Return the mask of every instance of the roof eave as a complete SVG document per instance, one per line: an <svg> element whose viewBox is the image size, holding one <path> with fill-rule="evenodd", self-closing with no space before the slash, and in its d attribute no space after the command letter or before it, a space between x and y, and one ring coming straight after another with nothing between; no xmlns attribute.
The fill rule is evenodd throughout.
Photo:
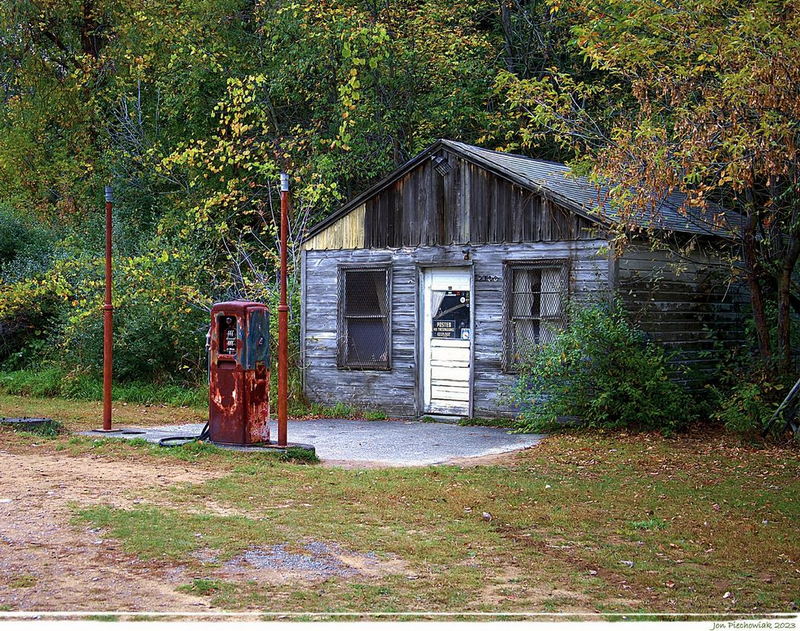
<svg viewBox="0 0 800 631"><path fill-rule="evenodd" d="M475 163L496 175L504 178L528 190L541 194L546 198L555 201L584 218L606 228L610 227L610 223L606 218L600 217L586 210L579 204L535 182L519 176L486 160L481 156L465 150L460 146L445 139L440 139L396 169L364 192L349 201L337 211L311 229L301 242L302 243L312 238L324 230L409 171L440 149L444 148L468 161Z"/></svg>
<svg viewBox="0 0 800 631"><path fill-rule="evenodd" d="M611 229L616 222L608 217L598 215L579 203L535 181L508 170L477 153L470 151L461 143L457 143L444 139L439 139L424 150L400 166L362 193L352 199L327 218L313 227L301 241L302 244L312 238L361 205L441 149L443 148L472 163L527 190L540 194L545 198L555 202L572 212L604 229ZM731 235L719 234L707 229L704 233L660 227L654 229L661 232L688 233L715 238L732 239Z"/></svg>

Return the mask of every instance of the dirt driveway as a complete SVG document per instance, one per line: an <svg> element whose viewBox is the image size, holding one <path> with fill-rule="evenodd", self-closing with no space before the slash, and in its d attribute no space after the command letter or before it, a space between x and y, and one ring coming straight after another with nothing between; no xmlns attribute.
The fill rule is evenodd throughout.
<svg viewBox="0 0 800 631"><path fill-rule="evenodd" d="M118 542L104 539L91 529L71 522L70 502L124 506L135 502L127 492L142 487L168 486L182 482L198 482L208 478L208 473L172 464L133 463L88 457L68 457L0 452L0 608L29 611L207 611L211 608L203 596L183 594L174 590L182 580L171 576L170 567L156 562L144 562L121 551Z"/></svg>

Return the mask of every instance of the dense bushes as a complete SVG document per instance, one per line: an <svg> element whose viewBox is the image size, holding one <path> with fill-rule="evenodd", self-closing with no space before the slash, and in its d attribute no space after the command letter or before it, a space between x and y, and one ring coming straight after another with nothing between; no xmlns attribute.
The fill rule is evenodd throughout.
<svg viewBox="0 0 800 631"><path fill-rule="evenodd" d="M24 348L38 353L46 344L44 333L51 325L56 312L55 299L52 286L37 281L36 276L49 267L56 252L52 235L43 227L23 218L7 206L0 206L0 363L16 354L18 359Z"/></svg>
<svg viewBox="0 0 800 631"><path fill-rule="evenodd" d="M115 374L119 379L170 382L192 382L201 380L205 365L204 343L208 322L207 310L212 300L200 290L205 283L197 259L177 250L161 256L148 255L120 258L115 267L114 306L114 356ZM75 288L60 335L60 347L69 356L71 365L90 370L101 365L103 332L99 308L102 303L103 281L98 269L98 274L90 274Z"/></svg>
<svg viewBox="0 0 800 631"><path fill-rule="evenodd" d="M790 374L783 374L773 366L761 361L754 360L751 353L744 349L736 349L727 354L719 365L719 373L715 381L707 387L713 407L712 418L724 424L727 429L741 434L753 436L760 434L766 430L769 422L781 402L785 398L797 377ZM777 422L770 428L774 438L782 433L785 427L785 422Z"/></svg>
<svg viewBox="0 0 800 631"><path fill-rule="evenodd" d="M114 376L122 396L137 402L197 400L193 392L206 386L206 334L209 324L209 308L213 302L245 297L267 303L271 310L271 357L277 359L277 294L274 274L259 269L245 282L234 274L212 273L204 263L203 247L187 245L169 248L152 246L140 256L117 255L114 260ZM101 398L100 380L103 356L103 256L76 252L71 256L59 256L51 261L49 267L31 277L0 282L0 389L10 393L86 399ZM299 348L299 290L294 276L289 283L291 349ZM296 399L302 395L296 369L290 373L290 392ZM290 352L290 361L296 366L298 355Z"/></svg>
<svg viewBox="0 0 800 631"><path fill-rule="evenodd" d="M519 378L513 394L514 401L521 407L520 428L530 431L540 431L558 426L560 417L576 417L589 426L613 428L624 427L671 432L692 419L692 399L683 387L674 380L664 348L648 341L643 333L628 321L620 304L616 301L606 304L571 307L569 327L557 335L551 344L530 347L524 351L519 367Z"/></svg>
<svg viewBox="0 0 800 631"><path fill-rule="evenodd" d="M728 430L752 437L758 436L768 429L768 424L780 404L787 395L800 374L800 321L795 316L791 331L791 347L795 349L793 360L787 372L781 364L781 358L775 355L766 360L761 357L755 348L745 345L727 348L720 344L716 350L718 358L716 375L706 384L711 419L723 424ZM747 319L743 338L753 341L753 347L757 338L756 330L752 319ZM778 421L769 428L773 438L782 438L787 423ZM766 300L766 309L769 321L773 323L777 321L777 305L771 300ZM773 345L777 343L778 334L776 326L771 326L769 332Z"/></svg>
<svg viewBox="0 0 800 631"><path fill-rule="evenodd" d="M783 390L780 384L765 382L756 383L749 381L744 381L723 390L714 388L718 396L719 408L712 416L724 424L726 428L732 431L744 434L750 434L762 430L777 407L776 395Z"/></svg>
<svg viewBox="0 0 800 631"><path fill-rule="evenodd" d="M23 278L42 268L52 256L54 252L52 234L42 226L24 219L10 207L3 205L0 209L0 278Z"/></svg>
<svg viewBox="0 0 800 631"><path fill-rule="evenodd" d="M195 383L201 381L205 365L204 341L208 323L207 308L212 300L197 289L204 284L199 264L194 258L182 259L179 251L160 258L150 255L137 257L119 256L115 259L114 316L114 359L115 377L126 381L141 380L145 381ZM0 366L7 370L54 365L64 370L98 375L102 364L103 259L87 253L55 259L49 268L28 278L3 282L0 297Z"/></svg>
<svg viewBox="0 0 800 631"><path fill-rule="evenodd" d="M102 382L91 375L80 373L69 373L55 366L34 369L0 372L0 393L41 397L59 397L76 400L98 400L102 398ZM204 407L208 401L208 391L206 385L189 388L177 385L160 385L138 381L123 383L114 383L113 400L142 404L167 403L172 405Z"/></svg>

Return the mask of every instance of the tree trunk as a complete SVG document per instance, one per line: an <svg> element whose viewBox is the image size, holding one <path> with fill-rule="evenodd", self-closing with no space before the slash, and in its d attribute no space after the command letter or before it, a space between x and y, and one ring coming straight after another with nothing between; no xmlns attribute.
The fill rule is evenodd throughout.
<svg viewBox="0 0 800 631"><path fill-rule="evenodd" d="M748 287L750 291L750 297L757 337L760 356L765 361L771 358L769 331L762 288L760 282L759 266L757 261L755 231L756 233L756 217L752 212L747 218L743 230L743 256Z"/></svg>
<svg viewBox="0 0 800 631"><path fill-rule="evenodd" d="M98 37L97 29L98 25L95 14L95 9L93 0L88 0L83 4L82 21L80 31L81 49L84 54L90 56L92 60L96 60L99 54Z"/></svg>
<svg viewBox="0 0 800 631"><path fill-rule="evenodd" d="M791 315L790 310L791 300L792 274L800 253L800 236L792 234L789 238L789 243L786 254L783 259L778 284L778 295L777 342L781 360L781 371L785 373L790 372L792 363L791 330Z"/></svg>
<svg viewBox="0 0 800 631"><path fill-rule="evenodd" d="M499 10L500 22L503 33L503 46L505 54L506 69L510 72L516 73L517 70L513 47L513 30L511 18L511 10L505 0L499 0Z"/></svg>

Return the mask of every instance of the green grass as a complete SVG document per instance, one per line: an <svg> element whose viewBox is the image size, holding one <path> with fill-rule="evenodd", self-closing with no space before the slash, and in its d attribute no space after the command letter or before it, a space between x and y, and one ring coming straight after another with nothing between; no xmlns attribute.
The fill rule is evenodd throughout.
<svg viewBox="0 0 800 631"><path fill-rule="evenodd" d="M64 451L71 455L92 454L119 458L146 457L158 460L180 460L186 462L211 462L215 464L233 466L239 463L266 463L271 466L276 463L315 464L320 461L314 452L300 447L290 447L286 451L272 450L253 452L244 452L225 449L207 442L195 441L172 447L163 447L140 438L127 439L111 437L103 437L79 436L64 437L59 443L54 445L55 451Z"/></svg>
<svg viewBox="0 0 800 631"><path fill-rule="evenodd" d="M82 401L102 401L102 382L99 378L82 374L74 375L55 367L48 367L40 370L23 370L0 372L0 393L38 397L61 397L66 399ZM187 387L173 384L160 385L142 382L114 383L112 394L115 401L142 404L150 404L163 403L176 406L206 407L208 402L208 391L206 386Z"/></svg>
<svg viewBox="0 0 800 631"><path fill-rule="evenodd" d="M354 405L342 402L337 402L333 404L325 404L313 402L304 407L300 404L296 404L295 411L297 416L304 416L328 418L361 419L375 421L388 419L390 417L386 413L378 409L361 408Z"/></svg>
<svg viewBox="0 0 800 631"><path fill-rule="evenodd" d="M102 383L99 377L83 374L71 374L58 367L50 366L35 370L0 371L0 394L46 398L61 398L73 401L101 401L103 396ZM203 409L208 407L208 389L206 385L189 386L174 384L157 384L146 382L114 382L112 396L115 402L151 405L156 404ZM341 402L330 405L316 403L308 404L302 398L294 385L291 389L293 395L289 402L289 415L295 417L314 416L334 418L364 418L368 420L382 420L388 417L380 410L363 410L353 405ZM271 398L276 398L276 384L271 384Z"/></svg>
<svg viewBox="0 0 800 631"><path fill-rule="evenodd" d="M64 433L64 427L62 423L55 420L49 419L39 423L20 423L8 424L7 427L19 433L41 438L54 438Z"/></svg>
<svg viewBox="0 0 800 631"><path fill-rule="evenodd" d="M58 398L36 397L29 395L11 395L0 393L0 416L13 417L40 417L51 418L61 423L69 431L87 430L101 427L103 405L101 401L86 401ZM113 426L154 425L196 423L207 421L207 409L168 406L161 404L133 404L122 401L113 401Z"/></svg>
<svg viewBox="0 0 800 631"><path fill-rule="evenodd" d="M217 550L223 562L251 547L268 547L280 542L331 541L357 553L403 560L403 568L374 580L329 579L322 589L301 585L274 603L292 610L346 611L407 609L416 606L430 610L560 610L573 607L617 612L654 611L785 610L800 587L800 579L789 562L798 552L792 524L800 520L798 458L794 452L729 449L690 441L676 442L645 435L637 437L580 434L560 436L521 456L514 467L439 467L361 471L290 466L263 462L242 463L222 477L171 491L167 508L159 491L149 497L150 504L129 510L98 506L77 509L80 518L123 542L126 551L144 558L182 562L204 548ZM233 582L219 602L257 605L267 600L270 587ZM231 508L236 516L202 513L207 501ZM721 600L725 590L736 594L736 603ZM671 519L641 515L655 510Z"/></svg>
<svg viewBox="0 0 800 631"><path fill-rule="evenodd" d="M39 580L35 576L29 575L18 575L9 580L7 583L9 587L17 589L22 588L27 588L35 586Z"/></svg>
<svg viewBox="0 0 800 631"><path fill-rule="evenodd" d="M375 421L380 420L385 420L388 418L386 414L379 410L366 410L363 414L365 420Z"/></svg>
<svg viewBox="0 0 800 631"><path fill-rule="evenodd" d="M314 450L307 449L300 447L289 447L283 452L278 452L280 460L287 462L315 464L320 462L320 461Z"/></svg>
<svg viewBox="0 0 800 631"><path fill-rule="evenodd" d="M355 406L341 402L330 405L315 403L311 403L308 409L308 414L314 416L333 418L353 418L360 415L360 410Z"/></svg>
<svg viewBox="0 0 800 631"><path fill-rule="evenodd" d="M668 524L665 520L658 518L650 518L652 519L634 521L628 522L633 529L644 530L661 530L667 528Z"/></svg>
<svg viewBox="0 0 800 631"><path fill-rule="evenodd" d="M195 579L189 584L183 585L178 587L178 591L194 594L203 595L210 595L219 591L223 586L223 582L219 580L209 579Z"/></svg>
<svg viewBox="0 0 800 631"><path fill-rule="evenodd" d="M244 608L259 608L269 610L275 609L269 598L269 591L266 591L254 581L242 581L238 583L214 579L204 579L193 579L191 583L179 586L178 591L195 595L210 597L210 605L229 611Z"/></svg>
<svg viewBox="0 0 800 631"><path fill-rule="evenodd" d="M88 615L82 618L84 620L104 622L116 622L120 620L119 616L111 614L91 614L93 615Z"/></svg>

